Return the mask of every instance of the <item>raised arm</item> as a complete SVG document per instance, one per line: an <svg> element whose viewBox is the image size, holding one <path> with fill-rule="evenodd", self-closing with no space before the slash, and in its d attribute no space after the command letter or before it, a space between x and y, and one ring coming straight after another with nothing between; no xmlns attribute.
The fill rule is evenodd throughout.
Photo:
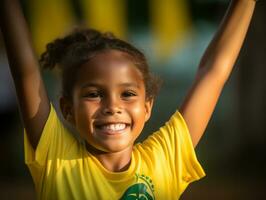
<svg viewBox="0 0 266 200"><path fill-rule="evenodd" d="M0 25L4 40L10 68L14 81L16 89L19 106L24 125L28 135L28 137L33 147L36 148L41 135L42 130L49 114L50 106L46 91L40 74L38 63L32 48L25 20L19 4L17 0L0 0Z"/></svg>
<svg viewBox="0 0 266 200"><path fill-rule="evenodd" d="M224 18L217 32L209 45L202 58L197 72L195 80L189 92L181 106L180 110L188 126L194 147L196 146L204 132L220 95L223 87L229 76L237 58L247 32L255 6L255 0L232 0Z"/></svg>

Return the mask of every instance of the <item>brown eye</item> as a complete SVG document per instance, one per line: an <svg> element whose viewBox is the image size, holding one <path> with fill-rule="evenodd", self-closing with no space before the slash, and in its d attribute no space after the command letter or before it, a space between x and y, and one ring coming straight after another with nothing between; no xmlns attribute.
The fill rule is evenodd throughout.
<svg viewBox="0 0 266 200"><path fill-rule="evenodd" d="M101 98L102 96L102 94L100 92L96 91L90 91L92 92L87 92L83 97L95 99L93 98Z"/></svg>
<svg viewBox="0 0 266 200"><path fill-rule="evenodd" d="M132 91L126 91L122 93L122 97L129 98L130 97L134 97L138 95L134 92Z"/></svg>

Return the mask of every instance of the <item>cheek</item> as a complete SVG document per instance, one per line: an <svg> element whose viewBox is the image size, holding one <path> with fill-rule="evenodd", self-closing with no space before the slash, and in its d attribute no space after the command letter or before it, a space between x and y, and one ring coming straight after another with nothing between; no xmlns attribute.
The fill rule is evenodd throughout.
<svg viewBox="0 0 266 200"><path fill-rule="evenodd" d="M132 117L133 117L135 122L140 126L144 126L143 125L145 122L145 118L146 112L145 108L144 103L138 103L137 105L133 105L131 108Z"/></svg>
<svg viewBox="0 0 266 200"><path fill-rule="evenodd" d="M91 102L84 100L80 99L82 100L77 101L74 105L75 105L75 110L78 116L79 114L82 115L87 116L87 115L89 116L94 114L92 113L95 113L98 108L99 107L97 103Z"/></svg>
<svg viewBox="0 0 266 200"><path fill-rule="evenodd" d="M75 105L75 111L74 109L75 114L75 118L76 126L77 130L83 135L88 133L87 132L91 129L91 122L95 113L96 113L97 108L96 105L91 105L91 103L85 102L80 102Z"/></svg>
<svg viewBox="0 0 266 200"><path fill-rule="evenodd" d="M132 113L135 115L140 117L140 116L144 114L144 110L143 106L134 106L132 109Z"/></svg>

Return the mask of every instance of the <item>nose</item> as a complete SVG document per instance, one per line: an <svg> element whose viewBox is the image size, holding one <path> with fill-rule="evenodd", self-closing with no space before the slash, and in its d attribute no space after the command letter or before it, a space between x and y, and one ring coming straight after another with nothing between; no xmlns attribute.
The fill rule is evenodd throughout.
<svg viewBox="0 0 266 200"><path fill-rule="evenodd" d="M122 113L121 106L119 99L116 98L118 97L113 96L109 96L111 97L106 98L103 102L102 114L107 115L121 114Z"/></svg>

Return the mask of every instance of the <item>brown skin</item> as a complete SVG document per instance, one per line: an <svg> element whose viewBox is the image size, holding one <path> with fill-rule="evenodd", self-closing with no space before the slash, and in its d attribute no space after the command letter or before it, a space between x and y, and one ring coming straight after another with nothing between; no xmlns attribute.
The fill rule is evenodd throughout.
<svg viewBox="0 0 266 200"><path fill-rule="evenodd" d="M180 110L189 128L192 140L194 146L196 146L204 132L224 85L227 80L236 60L246 34L255 6L255 1L251 0L232 0L230 6L224 19L214 38L205 53L200 64L195 80L192 87L181 106ZM33 148L37 147L44 125L47 120L50 109L50 104L38 67L38 62L33 52L26 25L23 15L18 4L17 0L0 0L0 19L1 29L6 46L10 67L17 91L19 105L22 117L28 136ZM93 124L93 120L85 126L85 121L79 117L83 116L88 119L93 119L100 115L91 115L93 112L87 102L79 96L81 91L76 87L72 106L62 106L67 110L71 111L73 115L66 118L76 124L78 129L91 147L100 149L103 153L98 155L98 159L102 162L103 166L113 171L126 169L130 162L131 143L126 139L119 143L119 149L115 149L112 144L116 143L113 138L108 136L107 142L102 142L100 138L94 133ZM129 112L124 113L126 103L122 101L119 104L123 105L123 120L132 120L134 126L134 122L135 117ZM117 102L119 92L115 91L115 95L110 92L111 88L105 88L107 95L111 102ZM138 80L137 72L132 69L130 73L135 75L134 81ZM142 93L142 109L145 110L144 95ZM136 132L133 126L132 131L137 134L131 137L133 138L138 136L139 128ZM84 113L80 108L87 109L88 113ZM120 61L110 67L114 69ZM120 153L123 148L127 153ZM144 125L145 118L141 116ZM120 156L115 156L117 151ZM117 67L119 72L121 67ZM91 144L89 138L93 141ZM116 77L120 79L124 77ZM150 106L152 108L152 101Z"/></svg>
<svg viewBox="0 0 266 200"><path fill-rule="evenodd" d="M11 72L14 80L17 96L21 117L26 130L27 131L29 140L33 147L36 148L46 121L50 111L50 102L42 79L38 64L38 61L33 51L30 38L25 20L19 4L17 0L0 0L0 26L5 44Z"/></svg>
<svg viewBox="0 0 266 200"><path fill-rule="evenodd" d="M110 171L120 171L130 160L134 142L141 132L145 123L150 117L152 106L152 100L146 100L145 87L142 74L138 69L128 58L127 54L116 50L112 50L97 54L92 60L80 66L77 76L77 81L75 85L74 84L72 103L65 99L61 99L61 108L66 119L75 127L82 137L87 143L87 149L94 154L103 165ZM104 130L103 125L118 124L126 124L124 129L117 131Z"/></svg>
<svg viewBox="0 0 266 200"><path fill-rule="evenodd" d="M197 145L204 132L211 117L225 83L228 79L237 58L247 32L255 7L255 0L236 0L231 2L226 14L219 28L204 54L202 58L193 84L180 108L180 110L188 126L194 147Z"/></svg>

